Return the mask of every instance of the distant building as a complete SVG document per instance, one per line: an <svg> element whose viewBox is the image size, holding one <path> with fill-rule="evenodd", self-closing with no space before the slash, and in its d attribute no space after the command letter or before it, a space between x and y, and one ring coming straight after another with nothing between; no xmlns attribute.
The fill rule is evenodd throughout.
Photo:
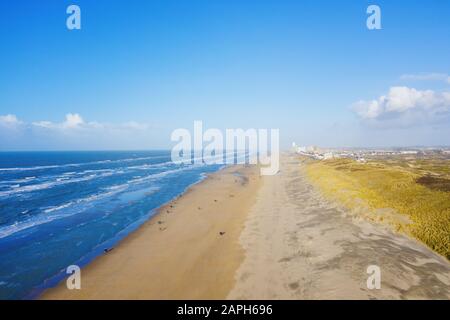
<svg viewBox="0 0 450 320"><path fill-rule="evenodd" d="M334 157L334 156L333 152L328 152L323 154L323 159L325 160L329 159L333 159Z"/></svg>

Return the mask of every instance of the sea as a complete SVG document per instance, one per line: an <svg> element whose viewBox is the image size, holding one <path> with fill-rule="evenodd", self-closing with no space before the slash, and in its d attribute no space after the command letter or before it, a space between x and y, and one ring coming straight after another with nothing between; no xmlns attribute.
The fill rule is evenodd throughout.
<svg viewBox="0 0 450 320"><path fill-rule="evenodd" d="M207 174L219 170L224 165L216 164L182 164L172 162L170 151L102 151L70 152L0 152L0 299L32 299L38 297L41 292L47 288L55 285L65 277L67 267L71 265L84 266L97 256L112 248L122 239L151 217L159 207L182 194L189 187L205 178Z"/></svg>

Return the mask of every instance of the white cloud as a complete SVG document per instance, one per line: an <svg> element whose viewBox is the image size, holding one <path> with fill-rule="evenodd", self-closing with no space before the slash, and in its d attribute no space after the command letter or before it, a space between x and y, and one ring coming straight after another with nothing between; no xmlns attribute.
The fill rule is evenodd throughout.
<svg viewBox="0 0 450 320"><path fill-rule="evenodd" d="M76 114L68 113L65 117L64 121L60 123L56 123L49 121L43 121L33 122L32 125L43 128L50 129L75 129L84 127L86 124L83 119L79 114L75 113Z"/></svg>
<svg viewBox="0 0 450 320"><path fill-rule="evenodd" d="M16 116L12 114L9 114L5 115L0 115L0 125L7 127L15 127L22 124L22 121L18 120Z"/></svg>
<svg viewBox="0 0 450 320"><path fill-rule="evenodd" d="M88 133L89 132L99 132L106 133L130 131L128 132L139 131L144 131L152 128L148 124L131 121L117 124L111 123L103 123L94 121L90 122L86 122L78 113L67 113L63 122L54 122L45 120L28 123L26 123L18 119L16 115L10 114L4 115L0 115L0 126L7 129L11 128L36 129L36 130L43 129L50 131L69 132L73 133L82 132Z"/></svg>
<svg viewBox="0 0 450 320"><path fill-rule="evenodd" d="M20 121L14 114L0 115L0 149L23 150L31 149L32 150L44 149L49 150L65 150L69 149L84 150L92 150L133 149L161 147L164 135L161 135L161 130L149 124L132 121L120 123L112 123L92 121L86 121L80 114L74 113L68 113L62 121L56 122L46 120L33 122L26 122Z"/></svg>
<svg viewBox="0 0 450 320"><path fill-rule="evenodd" d="M391 87L388 93L376 99L368 101L362 100L353 104L352 108L361 119L366 120L379 122L384 121L394 122L398 120L404 124L410 125L418 123L435 123L450 118L450 92L436 92L432 90L417 90L413 88L405 87Z"/></svg>
<svg viewBox="0 0 450 320"><path fill-rule="evenodd" d="M400 77L401 80L410 81L442 81L446 82L450 84L450 77L448 74L442 73L419 73L417 74L405 74Z"/></svg>
<svg viewBox="0 0 450 320"><path fill-rule="evenodd" d="M66 115L66 119L62 124L63 127L66 128L76 128L83 125L84 123L84 121L82 117L78 114L72 114L70 113Z"/></svg>
<svg viewBox="0 0 450 320"><path fill-rule="evenodd" d="M149 126L148 124L144 124L133 121L130 121L125 123L121 126L125 129L126 129L145 130L149 128Z"/></svg>
<svg viewBox="0 0 450 320"><path fill-rule="evenodd" d="M75 113L70 113L65 115L65 120L61 122L41 121L31 123L33 127L65 131L95 131L93 130L102 131L128 131L145 130L151 128L148 124L136 122L137 121L130 121L118 124L106 123L102 123L95 121L90 122L86 122L79 114Z"/></svg>
<svg viewBox="0 0 450 320"><path fill-rule="evenodd" d="M31 124L37 127L41 127L44 128L51 129L55 127L54 123L53 123L49 121L41 121L37 122L34 122Z"/></svg>

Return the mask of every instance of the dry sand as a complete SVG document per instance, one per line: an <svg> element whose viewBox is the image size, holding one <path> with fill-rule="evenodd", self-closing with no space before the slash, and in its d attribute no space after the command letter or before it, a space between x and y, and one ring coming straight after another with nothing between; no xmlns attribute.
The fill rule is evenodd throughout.
<svg viewBox="0 0 450 320"><path fill-rule="evenodd" d="M281 170L278 175L265 177L263 186L251 211L241 238L241 243L246 251L246 258L236 274L236 285L227 297L234 299L444 299L450 299L450 265L448 261L415 240L393 233L382 226L356 220L340 208L324 199L306 180L299 162L295 156L284 155L281 160ZM378 265L381 271L381 289L368 290L367 285L367 269L368 265Z"/></svg>
<svg viewBox="0 0 450 320"><path fill-rule="evenodd" d="M46 291L42 297L46 299L218 299L222 298L245 299L409 299L450 299L450 263L415 240L396 234L381 226L358 220L322 197L305 179L300 162L293 156L283 154L279 174L260 178L256 167L231 167L212 175L203 182L193 187L183 196L161 209L160 213L124 240L112 251L100 257L82 270L82 290L67 290L63 281L58 287ZM381 289L368 290L366 283L368 275L366 271L369 265L378 265L381 269Z"/></svg>

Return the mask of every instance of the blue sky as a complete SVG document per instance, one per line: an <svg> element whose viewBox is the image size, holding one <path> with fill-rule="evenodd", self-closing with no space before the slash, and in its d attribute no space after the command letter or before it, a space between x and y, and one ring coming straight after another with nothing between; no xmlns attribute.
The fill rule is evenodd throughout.
<svg viewBox="0 0 450 320"><path fill-rule="evenodd" d="M414 1L292 1L220 0L82 1L30 1L18 0L0 2L0 150L95 149L139 149L171 147L170 134L176 128L192 128L194 120L202 120L205 128L280 128L281 146L288 147L293 140L300 144L330 146L377 146L450 145L450 2L442 0ZM81 9L81 30L67 30L66 25L66 7L76 3ZM380 5L382 30L366 29L366 8L371 4Z"/></svg>

